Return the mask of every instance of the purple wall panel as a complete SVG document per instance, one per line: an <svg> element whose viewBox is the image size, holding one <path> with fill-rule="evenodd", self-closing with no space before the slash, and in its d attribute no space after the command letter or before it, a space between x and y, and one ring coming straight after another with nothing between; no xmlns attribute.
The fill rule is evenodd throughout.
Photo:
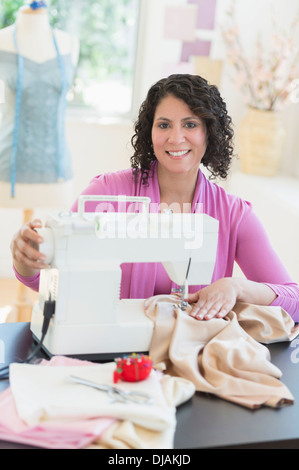
<svg viewBox="0 0 299 470"><path fill-rule="evenodd" d="M199 29L214 29L215 23L215 18L216 6L217 0L188 0L188 4L193 4L198 6L198 10L197 27Z"/></svg>
<svg viewBox="0 0 299 470"><path fill-rule="evenodd" d="M191 56L198 55L205 56L209 56L210 53L211 43L210 41L195 40L197 41L190 43L183 42L182 48L181 61L184 62L188 62Z"/></svg>
<svg viewBox="0 0 299 470"><path fill-rule="evenodd" d="M197 24L197 29L208 29L213 30L215 25L215 17L217 0L188 0L188 4L193 4L198 6ZM182 47L181 62L188 62L191 56L197 55L208 56L210 55L211 43L210 41L204 41L199 39L193 42L183 42Z"/></svg>

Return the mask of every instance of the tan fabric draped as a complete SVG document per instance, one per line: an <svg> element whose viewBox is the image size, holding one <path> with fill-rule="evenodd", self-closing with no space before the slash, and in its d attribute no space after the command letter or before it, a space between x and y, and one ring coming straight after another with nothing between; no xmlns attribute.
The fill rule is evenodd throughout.
<svg viewBox="0 0 299 470"><path fill-rule="evenodd" d="M197 391L212 393L222 398L250 408L255 408L265 405L272 407L278 407L294 403L294 397L287 387L280 381L281 371L271 361L269 350L262 343L267 343L283 341L290 341L298 335L299 331L290 316L279 307L265 307L241 303L237 303L232 311L223 319L214 319L207 321L199 321L188 315L191 305L184 312L179 308L177 298L173 296L155 296L145 301L145 314L155 322L155 327L150 349L150 354L156 367L173 376L183 377L193 382Z"/></svg>

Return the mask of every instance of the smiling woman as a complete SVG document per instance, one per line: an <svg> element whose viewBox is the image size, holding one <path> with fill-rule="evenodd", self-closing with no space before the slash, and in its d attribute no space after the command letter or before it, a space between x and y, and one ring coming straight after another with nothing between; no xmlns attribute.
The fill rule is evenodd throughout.
<svg viewBox="0 0 299 470"><path fill-rule="evenodd" d="M131 163L131 168L96 176L81 194L88 195L148 197L151 201L149 211L161 212L163 206L175 203L178 210L182 212L184 203L191 213L202 212L219 221L218 247L211 285L190 285L188 301L194 305L190 314L199 321L225 317L238 301L266 306L280 306L292 316L295 321L299 322L299 287L292 279L274 250L262 225L249 202L227 192L221 187L209 181L201 171L200 163L208 167L213 175L227 176L232 156L232 140L231 122L218 89L199 76L193 75L173 75L160 81L151 87L141 107L135 127L135 134L132 139L135 151ZM169 294L178 287L168 276L161 263L123 263L120 298L143 299L159 294ZM11 244L16 274L19 280L37 290L39 282L39 269L45 267L41 253L28 242L41 243L35 230L36 224L32 222L22 227L15 236ZM246 278L233 278L234 261L238 263ZM97 200L88 207L89 212L98 210ZM74 212L78 210L78 201L71 207Z"/></svg>
<svg viewBox="0 0 299 470"><path fill-rule="evenodd" d="M201 76L181 75L172 75L166 79L159 80L149 91L147 97L140 110L139 117L135 125L135 134L132 138L132 144L135 151L131 160L132 166L137 173L140 168L145 182L152 162L157 159L154 151L152 139L156 133L156 125L152 126L155 118L167 118L158 123L158 128L172 129L169 120L179 119L175 116L165 115L165 111L161 106L165 98L175 99L185 107L181 110L184 127L180 126L188 131L188 135L201 135L205 134L205 140L202 144L201 152L206 148L201 157L201 163L211 172L211 178L219 177L226 179L230 166L233 153L232 140L233 136L232 123L225 104L216 86L210 85ZM177 148L172 144L171 150L182 150ZM175 104L172 112L175 113Z"/></svg>
<svg viewBox="0 0 299 470"><path fill-rule="evenodd" d="M204 122L193 113L190 116L190 110L184 101L178 99L172 95L164 97L157 107L153 122L152 137L153 148L157 160L161 163L161 167L166 166L171 173L183 172L190 175L191 178L196 179L199 165L206 151L206 128Z"/></svg>

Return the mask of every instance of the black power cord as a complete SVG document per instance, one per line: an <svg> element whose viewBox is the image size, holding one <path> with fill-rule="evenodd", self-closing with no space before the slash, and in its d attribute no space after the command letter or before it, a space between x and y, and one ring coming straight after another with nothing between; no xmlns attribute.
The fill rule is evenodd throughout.
<svg viewBox="0 0 299 470"><path fill-rule="evenodd" d="M25 360L21 361L14 361L20 363L28 363L32 361L40 350L41 348L49 326L50 321L55 312L55 300L47 300L44 304L43 317L43 321L41 333L41 337L38 343L34 349L31 353ZM5 380L9 378L9 368L10 364L7 365L0 368L0 380Z"/></svg>

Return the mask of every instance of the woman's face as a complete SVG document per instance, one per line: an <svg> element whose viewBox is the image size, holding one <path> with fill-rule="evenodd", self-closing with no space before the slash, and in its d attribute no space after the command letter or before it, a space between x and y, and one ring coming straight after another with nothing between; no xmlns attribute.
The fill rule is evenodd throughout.
<svg viewBox="0 0 299 470"><path fill-rule="evenodd" d="M200 163L206 151L207 143L206 127L203 121L192 112L189 107L183 100L179 99L172 95L168 95L161 100L156 109L153 122L152 131L152 142L155 155L159 163L163 168L172 173L176 173L197 172Z"/></svg>

